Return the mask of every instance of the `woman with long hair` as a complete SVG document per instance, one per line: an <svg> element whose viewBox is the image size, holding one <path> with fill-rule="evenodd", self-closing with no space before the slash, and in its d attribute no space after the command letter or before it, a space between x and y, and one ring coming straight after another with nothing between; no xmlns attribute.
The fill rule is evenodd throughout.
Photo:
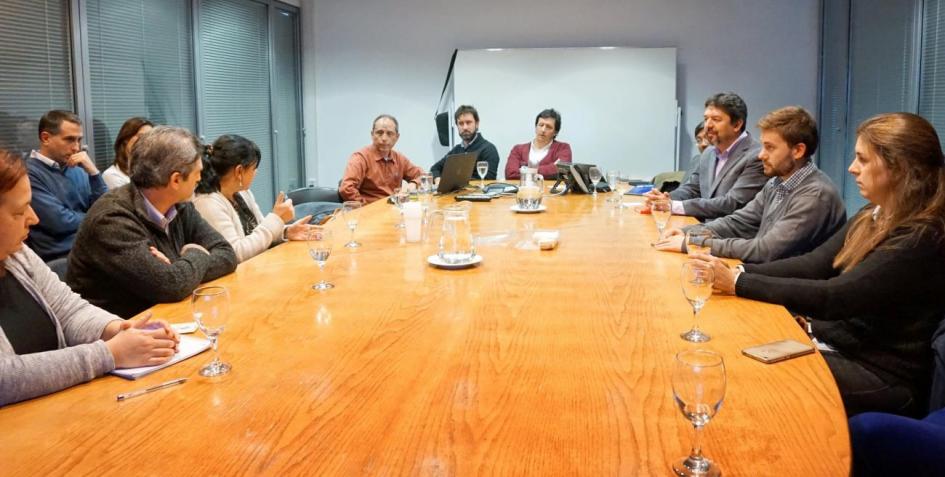
<svg viewBox="0 0 945 477"><path fill-rule="evenodd" d="M163 321L136 320L127 321L90 304L72 291L24 242L31 226L39 222L31 206L31 190L25 163L17 156L0 148L0 406L57 391L102 375L118 367L133 367L162 364L174 356L178 341L177 334Z"/></svg>
<svg viewBox="0 0 945 477"><path fill-rule="evenodd" d="M103 172L103 178L110 191L130 182L131 168L131 151L139 137L153 128L153 123L147 119L140 117L132 117L124 122L116 138L114 145L115 158L113 164Z"/></svg>
<svg viewBox="0 0 945 477"><path fill-rule="evenodd" d="M717 258L703 257L714 263L717 291L778 304L803 317L798 319L814 338L836 380L848 415L874 410L915 416L925 410L932 365L931 339L936 326L945 316L945 160L937 132L925 119L910 113L889 113L869 118L858 127L854 158L848 170L854 177L862 196L870 202L828 241L808 254L765 264L744 265L732 270Z"/></svg>
<svg viewBox="0 0 945 477"><path fill-rule="evenodd" d="M307 225L311 215L289 224L294 215L293 204L280 192L271 213L263 216L250 188L261 160L260 150L257 145L248 139L237 135L223 135L215 141L204 158L204 166L193 203L203 218L223 236L233 247L240 263L285 240L305 240L311 226Z"/></svg>

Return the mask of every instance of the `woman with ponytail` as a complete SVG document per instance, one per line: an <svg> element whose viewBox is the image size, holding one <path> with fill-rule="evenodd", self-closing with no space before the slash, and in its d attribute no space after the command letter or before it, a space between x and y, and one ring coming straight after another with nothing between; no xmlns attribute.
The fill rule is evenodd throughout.
<svg viewBox="0 0 945 477"><path fill-rule="evenodd" d="M816 341L836 380L849 416L871 410L918 416L925 410L932 365L931 339L936 326L945 316L945 161L937 133L925 119L910 113L890 113L869 118L858 127L854 158L848 170L854 177L862 196L870 202L833 237L809 254L759 265L745 265L733 270L717 259L703 257L714 262L717 291L782 305L805 318L798 319Z"/></svg>
<svg viewBox="0 0 945 477"><path fill-rule="evenodd" d="M204 157L204 166L193 203L203 218L227 240L235 250L238 260L242 262L285 240L304 240L309 229L310 216L287 225L294 215L292 201L286 199L281 191L271 213L263 216L249 188L256 174L261 158L259 147L250 140L238 135L223 135L215 141Z"/></svg>

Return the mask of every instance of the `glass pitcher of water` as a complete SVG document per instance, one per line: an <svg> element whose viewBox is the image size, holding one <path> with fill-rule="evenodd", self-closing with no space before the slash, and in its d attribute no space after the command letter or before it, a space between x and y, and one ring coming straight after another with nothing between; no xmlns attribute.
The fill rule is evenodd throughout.
<svg viewBox="0 0 945 477"><path fill-rule="evenodd" d="M518 208L522 210L534 210L540 208L544 189L544 178L538 173L536 168L522 167L518 191L516 196Z"/></svg>
<svg viewBox="0 0 945 477"><path fill-rule="evenodd" d="M438 257L446 264L461 264L470 262L476 254L470 219L470 205L466 202L452 205L431 212L431 218L430 227L434 227L434 218L442 218Z"/></svg>

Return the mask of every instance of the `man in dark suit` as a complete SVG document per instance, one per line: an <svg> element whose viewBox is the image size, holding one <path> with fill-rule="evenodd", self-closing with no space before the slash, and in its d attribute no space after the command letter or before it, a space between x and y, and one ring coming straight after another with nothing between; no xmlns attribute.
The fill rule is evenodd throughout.
<svg viewBox="0 0 945 477"><path fill-rule="evenodd" d="M490 164L485 179L492 180L497 179L497 170L499 163L499 157L496 147L484 138L479 131L479 116L477 111L473 106L461 105L454 114L454 121L462 141L451 149L446 155L431 167L430 172L438 181L449 155L473 152L479 152L477 161L485 161ZM475 168L472 173L472 178L479 178Z"/></svg>
<svg viewBox="0 0 945 477"><path fill-rule="evenodd" d="M687 181L669 194L653 191L647 194L647 202L660 198L672 199L672 213L678 215L689 215L703 221L729 215L742 207L754 197L767 181L761 161L756 160L761 148L760 144L746 131L747 105L736 93L724 92L709 97L705 103L704 119L706 136L713 145L707 148L698 158L699 164L692 172Z"/></svg>

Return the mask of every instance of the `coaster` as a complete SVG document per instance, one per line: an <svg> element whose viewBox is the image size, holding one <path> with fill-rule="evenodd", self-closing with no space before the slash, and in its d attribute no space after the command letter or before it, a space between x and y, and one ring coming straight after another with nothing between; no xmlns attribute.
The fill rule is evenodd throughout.
<svg viewBox="0 0 945 477"><path fill-rule="evenodd" d="M511 210L518 213L539 213L548 210L546 206L542 204L536 209L525 209L519 208L517 204L516 204L509 208Z"/></svg>
<svg viewBox="0 0 945 477"><path fill-rule="evenodd" d="M427 258L428 263L436 268L449 269L449 270L470 268L478 265L483 261L483 257L480 255L476 255L466 262L458 263L449 263L445 262L437 255L432 255Z"/></svg>

